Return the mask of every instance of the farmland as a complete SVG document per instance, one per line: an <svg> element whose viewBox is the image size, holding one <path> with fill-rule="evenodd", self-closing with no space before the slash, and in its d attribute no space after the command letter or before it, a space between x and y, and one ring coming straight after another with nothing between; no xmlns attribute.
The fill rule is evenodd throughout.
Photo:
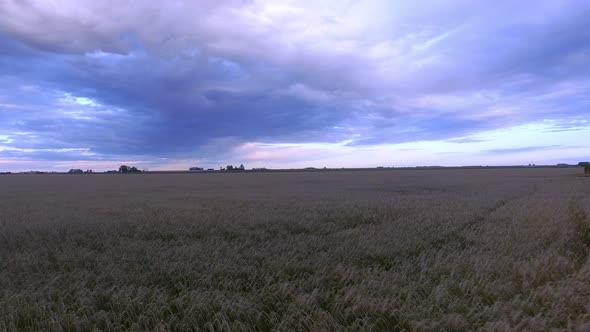
<svg viewBox="0 0 590 332"><path fill-rule="evenodd" d="M451 330L482 329L497 330L590 329L590 177L583 177L581 169L466 169L200 174L0 175L0 330L138 330L259 330Z"/></svg>

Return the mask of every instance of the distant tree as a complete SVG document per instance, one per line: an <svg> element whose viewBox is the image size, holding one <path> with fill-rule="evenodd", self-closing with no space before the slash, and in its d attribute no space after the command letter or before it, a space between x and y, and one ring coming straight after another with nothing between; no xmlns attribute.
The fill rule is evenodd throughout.
<svg viewBox="0 0 590 332"><path fill-rule="evenodd" d="M245 169L244 165L242 163L239 167L239 170L244 171Z"/></svg>
<svg viewBox="0 0 590 332"><path fill-rule="evenodd" d="M77 174L84 173L83 170L79 169L70 169L68 173L71 174Z"/></svg>
<svg viewBox="0 0 590 332"><path fill-rule="evenodd" d="M119 173L138 173L143 172L134 166L132 167L124 165L121 165L119 168Z"/></svg>
<svg viewBox="0 0 590 332"><path fill-rule="evenodd" d="M227 165L226 167L226 171L227 170L229 171L234 170L234 166L232 165Z"/></svg>
<svg viewBox="0 0 590 332"><path fill-rule="evenodd" d="M580 162L579 161L578 166L583 167L585 167L590 166L590 162L586 162L588 161L584 162Z"/></svg>

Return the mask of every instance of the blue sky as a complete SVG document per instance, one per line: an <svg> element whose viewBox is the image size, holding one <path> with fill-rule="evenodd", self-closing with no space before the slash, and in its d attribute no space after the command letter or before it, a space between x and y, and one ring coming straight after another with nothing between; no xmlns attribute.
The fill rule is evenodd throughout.
<svg viewBox="0 0 590 332"><path fill-rule="evenodd" d="M151 169L181 169L191 166L216 167L243 163L248 167L356 167L434 165L479 165L572 163L590 159L590 4L586 1L287 1L209 0L197 1L2 1L0 6L0 170L65 170L75 167L107 170L124 163Z"/></svg>

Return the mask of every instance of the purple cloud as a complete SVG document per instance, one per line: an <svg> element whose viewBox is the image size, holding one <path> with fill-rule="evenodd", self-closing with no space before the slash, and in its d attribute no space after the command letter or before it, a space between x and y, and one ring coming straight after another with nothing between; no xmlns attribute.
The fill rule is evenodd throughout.
<svg viewBox="0 0 590 332"><path fill-rule="evenodd" d="M251 142L275 144L338 143L358 147L435 140L463 143L478 143L466 137L484 131L550 120L569 128L567 123L587 123L590 91L590 6L579 3L502 1L491 4L464 2L394 3L386 1L316 3L280 1L231 1L167 2L64 1L58 6L49 2L7 1L0 3L0 73L0 158L25 157L57 160L64 155L45 152L69 148L68 157L89 158L169 158L212 157ZM213 151L209 148L213 142L226 142Z"/></svg>

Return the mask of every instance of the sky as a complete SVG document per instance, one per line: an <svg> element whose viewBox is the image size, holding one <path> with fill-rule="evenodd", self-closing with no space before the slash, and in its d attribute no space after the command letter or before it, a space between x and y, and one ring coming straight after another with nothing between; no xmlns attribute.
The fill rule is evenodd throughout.
<svg viewBox="0 0 590 332"><path fill-rule="evenodd" d="M576 163L590 158L590 1L507 1L279 0L121 1L61 0L0 0L0 171L44 170L63 171L72 168L107 170L126 164L154 170L183 169L193 166L217 168L229 164L273 168L410 166L425 165L499 165Z"/></svg>

